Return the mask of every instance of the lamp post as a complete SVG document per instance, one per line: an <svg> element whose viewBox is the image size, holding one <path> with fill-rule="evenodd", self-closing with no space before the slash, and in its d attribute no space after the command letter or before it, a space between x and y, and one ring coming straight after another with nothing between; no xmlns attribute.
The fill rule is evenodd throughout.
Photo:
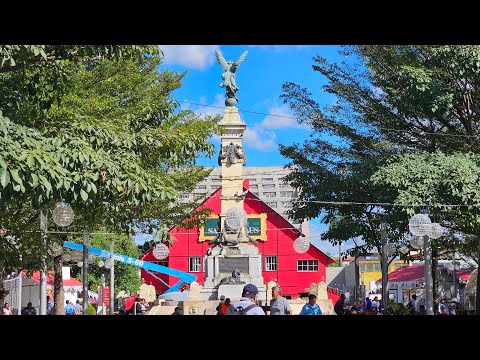
<svg viewBox="0 0 480 360"><path fill-rule="evenodd" d="M425 305L426 309L426 315L434 315L433 306L433 288L432 265L432 251L430 242L430 238L436 239L443 235L443 229L441 225L437 223L432 223L428 215L424 214L416 214L409 220L409 227L410 231L413 235L423 237L424 256L425 288L425 297L426 301Z"/></svg>
<svg viewBox="0 0 480 360"><path fill-rule="evenodd" d="M46 298L47 294L46 287L47 282L46 279L46 260L44 256L42 259L42 268L40 272L40 302L39 315L46 315ZM42 211L40 213L40 221L41 235L42 241L44 246L46 246L47 221L46 212Z"/></svg>
<svg viewBox="0 0 480 360"><path fill-rule="evenodd" d="M110 294L110 300L109 315L113 315L114 313L114 239L110 239L110 259L111 263L110 274L110 291L109 296Z"/></svg>
<svg viewBox="0 0 480 360"><path fill-rule="evenodd" d="M87 266L88 258L88 241L89 235L87 227L85 226L83 233L83 257L82 270L83 276L82 280L83 284L83 313L84 315L88 315L88 264Z"/></svg>
<svg viewBox="0 0 480 360"><path fill-rule="evenodd" d="M52 212L52 218L55 224L61 227L66 227L72 224L74 220L75 215L73 210L69 204L63 203L57 203L56 206ZM46 299L46 292L45 294L42 291L42 286L41 289L41 297ZM45 233L46 231L46 216L45 218ZM62 249L60 247L60 255ZM45 305L45 313L46 311L46 303ZM41 313L42 311L42 305L41 307Z"/></svg>

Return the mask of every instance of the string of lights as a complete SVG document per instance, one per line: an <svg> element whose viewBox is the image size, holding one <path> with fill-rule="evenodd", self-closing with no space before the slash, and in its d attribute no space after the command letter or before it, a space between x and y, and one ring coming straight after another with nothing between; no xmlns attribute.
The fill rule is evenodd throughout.
<svg viewBox="0 0 480 360"><path fill-rule="evenodd" d="M480 139L479 136L463 134L454 134L446 133L432 132L420 130L407 130L390 128L382 127L377 128L383 131L389 131L409 133L414 133L424 135L424 134L433 135L443 136L460 137L478 139ZM293 119L296 120L304 120L304 119L292 116L275 114L259 112L248 110L238 109L239 112L249 113L254 114L268 116ZM215 108L220 109L226 109L226 107L198 103L186 101L177 100L178 102L187 104L192 105Z"/></svg>

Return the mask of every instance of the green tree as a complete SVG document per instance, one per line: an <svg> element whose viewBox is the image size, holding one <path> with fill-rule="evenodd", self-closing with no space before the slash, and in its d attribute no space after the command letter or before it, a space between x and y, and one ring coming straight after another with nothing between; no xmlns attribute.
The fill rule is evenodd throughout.
<svg viewBox="0 0 480 360"><path fill-rule="evenodd" d="M301 122L311 125L315 137L304 145L282 146L281 151L298 169L286 178L301 190L301 200L340 202L340 204L302 203L291 212L299 219L316 217L326 211L325 221L340 218L324 237L327 239L345 239L356 235L378 246L378 238L361 229L373 230L370 219L374 213L379 222L387 222L389 238L404 239L408 217L416 211L415 206L391 207L381 203L406 203L406 194L420 192L417 204L427 204L434 218L441 218L448 222L456 222L464 231L477 221L477 212L462 208L451 215L434 206L431 180L432 158L427 159L421 171L417 166L410 178L416 177L417 188L403 187L405 173L401 171L389 175L391 180L383 179L381 170L392 159L396 160L411 153L423 151L429 154L439 152L444 153L477 154L479 150L477 132L479 115L477 111L480 64L480 46L365 46L344 46L345 60L340 63L329 63L325 58L315 57L313 69L321 73L328 82L322 87L325 92L335 95L336 103L322 108L314 100L308 90L292 83L285 84L283 98L295 112ZM450 192L462 178L442 178L452 182L443 190ZM341 202L377 203L377 205L353 205L343 206Z"/></svg>
<svg viewBox="0 0 480 360"><path fill-rule="evenodd" d="M208 174L207 170L194 164L196 156L212 156L213 148L207 139L217 131L215 117L200 118L190 111L178 111L178 106L170 93L181 84L182 75L170 71L158 72L157 68L162 60L157 47L89 47L55 46L43 48L47 56L35 55L35 49L1 47L0 55L8 54L15 59L13 65L6 60L0 68L0 98L7 100L1 102L0 129L4 134L1 140L0 163L2 246L12 246L10 239L14 238L22 250L11 256L16 259L24 258L23 252L35 254L37 259L47 251L40 240L38 214L41 209L52 209L55 204L62 201L71 204L76 214L74 229L80 230L88 222L90 229L107 229L111 232L130 233L142 225L152 232L180 222L184 216L192 216L197 221L205 211L192 214L188 205L178 204L178 191L191 190L197 182ZM0 268L24 267L24 261L15 265L11 259L3 259ZM36 248L24 248L29 243L35 244Z"/></svg>

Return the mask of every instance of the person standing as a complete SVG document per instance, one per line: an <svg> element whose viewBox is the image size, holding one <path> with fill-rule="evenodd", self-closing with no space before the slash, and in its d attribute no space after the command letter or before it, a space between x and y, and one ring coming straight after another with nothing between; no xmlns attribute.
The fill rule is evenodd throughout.
<svg viewBox="0 0 480 360"><path fill-rule="evenodd" d="M2 315L12 315L12 309L11 311L10 306L8 302L7 301L4 305L4 306L2 310Z"/></svg>
<svg viewBox="0 0 480 360"><path fill-rule="evenodd" d="M300 315L322 315L322 312L320 307L317 303L316 305L317 296L313 294L309 294L308 296L309 300L303 307L300 313Z"/></svg>
<svg viewBox="0 0 480 360"><path fill-rule="evenodd" d="M81 305L79 300L77 299L75 304L74 307L74 311L75 315L82 315L83 311L83 306Z"/></svg>
<svg viewBox="0 0 480 360"><path fill-rule="evenodd" d="M337 315L345 315L345 311L344 308L345 304L344 304L346 296L343 292L340 297L337 301L334 307L334 310ZM368 304L369 298L367 297L365 300L365 311L367 314ZM371 300L370 302L370 308L371 306Z"/></svg>
<svg viewBox="0 0 480 360"><path fill-rule="evenodd" d="M221 295L220 298L220 302L216 308L217 314L218 315L225 315L224 311L223 313L222 310L222 305L224 304L225 300L225 295Z"/></svg>
<svg viewBox="0 0 480 360"><path fill-rule="evenodd" d="M292 315L291 307L287 299L286 299L282 296L281 287L279 286L276 286L272 287L272 299L270 302L270 315Z"/></svg>
<svg viewBox="0 0 480 360"><path fill-rule="evenodd" d="M49 315L53 315L53 311L54 303L53 299L49 296L47 296L46 307L46 314Z"/></svg>
<svg viewBox="0 0 480 360"><path fill-rule="evenodd" d="M265 315L265 313L261 307L257 305L258 288L253 284L248 284L244 286L241 299L230 307L229 308L226 313L226 315L233 315L237 314L248 315Z"/></svg>
<svg viewBox="0 0 480 360"><path fill-rule="evenodd" d="M23 308L21 312L21 315L36 315L36 309L32 306L32 302L28 302L26 307Z"/></svg>

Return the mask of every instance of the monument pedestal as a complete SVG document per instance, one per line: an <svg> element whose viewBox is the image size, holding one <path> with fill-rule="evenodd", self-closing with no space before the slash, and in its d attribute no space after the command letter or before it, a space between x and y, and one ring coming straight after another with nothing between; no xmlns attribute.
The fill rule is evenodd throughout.
<svg viewBox="0 0 480 360"><path fill-rule="evenodd" d="M259 300L266 300L266 289L262 275L262 257L257 248L251 244L245 243L240 243L235 246L214 247L206 257L205 262L206 263L205 272L206 277L200 295L201 299L206 300L213 300L217 299L222 295L230 298L233 302L241 298L242 291L244 286L249 283L256 285L259 290ZM231 276L236 269L241 273L238 277Z"/></svg>

